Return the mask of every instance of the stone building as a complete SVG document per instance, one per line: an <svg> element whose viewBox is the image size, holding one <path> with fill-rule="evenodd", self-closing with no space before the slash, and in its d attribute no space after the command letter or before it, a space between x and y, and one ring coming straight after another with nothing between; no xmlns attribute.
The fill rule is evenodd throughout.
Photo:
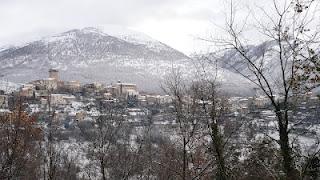
<svg viewBox="0 0 320 180"><path fill-rule="evenodd" d="M49 72L49 78L56 80L54 81L59 81L59 71L55 69L50 69Z"/></svg>
<svg viewBox="0 0 320 180"><path fill-rule="evenodd" d="M115 84L115 92L116 96L125 96L125 97L129 95L137 95L139 94L137 90L137 85L135 84L127 83L123 83L119 81L117 81L119 82Z"/></svg>

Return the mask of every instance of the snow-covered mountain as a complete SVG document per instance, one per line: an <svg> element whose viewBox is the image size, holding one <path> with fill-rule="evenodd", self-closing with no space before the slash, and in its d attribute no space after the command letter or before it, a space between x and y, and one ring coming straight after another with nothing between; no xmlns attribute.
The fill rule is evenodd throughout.
<svg viewBox="0 0 320 180"><path fill-rule="evenodd" d="M220 62L216 67L214 63L205 63L201 60L202 56L191 58L165 44L158 41L142 33L115 26L106 26L108 27L96 28L89 27L81 29L75 29L62 33L40 39L21 46L10 46L0 50L0 76L11 82L18 83L23 83L38 79L47 78L49 68L54 68L59 70L63 80L78 80L84 83L95 82L112 83L118 80L135 83L142 89L148 91L159 91L161 82L166 75L174 68L179 69L186 78L192 80L195 74L199 75L203 72L212 75L216 75L222 86L226 90L240 95L244 93L248 94L252 89L249 83L242 77ZM236 55L231 51L223 53L222 59L233 59ZM259 54L259 50L254 50L255 53ZM209 58L214 57L209 54Z"/></svg>
<svg viewBox="0 0 320 180"><path fill-rule="evenodd" d="M23 83L33 80L47 77L47 73L48 69L53 68L60 70L62 79L67 80L79 80L83 82L89 82L98 81L108 83L119 80L136 83L141 87L147 90L155 87L159 89L159 83L160 79L168 70L177 65L183 68L188 67L187 62L190 63L191 59L182 53L168 46L141 33L121 29L103 30L95 28L84 28L82 29L76 29L28 43L22 46L16 46L5 48L0 51L0 74L3 78L13 82Z"/></svg>
<svg viewBox="0 0 320 180"><path fill-rule="evenodd" d="M283 91L282 84L282 80L281 61L279 58L279 47L276 41L267 41L257 45L251 45L244 48L243 52L246 56L250 58L255 65L260 68L270 84L275 87L276 92L280 93ZM294 74L295 82L301 84L298 86L304 90L310 90L316 87L320 86L320 60L319 56L320 52L319 49L312 50L305 48L299 51L297 58L295 61L294 68L295 73ZM228 71L239 74L240 71L244 76L248 77L253 80L256 80L256 78L250 69L251 68L241 54L235 50L230 50L206 54L201 57L202 60L213 61L217 62L217 66L224 71ZM285 60L283 60L285 68L285 74L287 77L291 77L292 71L291 67L293 62L290 49L284 42L282 46L283 49L288 48L285 55L282 55Z"/></svg>
<svg viewBox="0 0 320 180"><path fill-rule="evenodd" d="M121 26L113 25L106 25L102 26L97 27L99 28L86 28L95 30L98 29L100 32L105 33L109 35L114 36L128 42L135 44L140 44L145 45L149 48L154 50L165 49L171 48L170 47L162 43L143 33L131 30L127 28Z"/></svg>

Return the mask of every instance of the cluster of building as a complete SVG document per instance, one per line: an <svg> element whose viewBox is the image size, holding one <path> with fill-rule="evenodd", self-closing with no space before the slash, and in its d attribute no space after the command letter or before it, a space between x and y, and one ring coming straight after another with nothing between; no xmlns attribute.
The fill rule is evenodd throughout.
<svg viewBox="0 0 320 180"><path fill-rule="evenodd" d="M262 95L262 94L258 88L255 88L255 95L251 97L233 97L229 98L229 103L231 106L231 110L234 112L239 112L245 114L250 112L257 111L270 108L271 104L271 103L270 99L266 96ZM295 97L290 97L290 100L296 100L295 106L298 108L315 108L315 104L319 104L319 100L320 94L317 92L311 92L311 91L304 94L300 94L293 96ZM284 97L278 95L274 95L275 100L280 102L282 101Z"/></svg>
<svg viewBox="0 0 320 180"><path fill-rule="evenodd" d="M55 109L57 118L81 121L81 120L90 119L99 116L100 111L97 106L97 103L126 103L126 107L127 117L134 121L139 117L147 116L150 112L160 112L167 108L171 108L172 97L168 95L148 94L139 92L136 84L119 82L109 85L105 85L101 83L96 83L82 84L78 81L64 81L60 79L59 71L55 69L50 69L48 78L30 82L22 86L16 94L16 95L25 99L28 105L28 111L31 113L41 113L50 110L51 107ZM253 111L259 112L265 110L270 109L270 100L266 97L256 93L256 96L250 97L231 97L228 99L230 106L230 110L235 113L235 115L252 113ZM310 93L301 97L309 104L302 105L298 108L313 107L319 107L309 103L318 104L319 98ZM2 91L0 91L0 109L7 109L10 105L10 97ZM199 103L211 103L202 101L199 100ZM190 100L188 97L184 97L186 101Z"/></svg>
<svg viewBox="0 0 320 180"><path fill-rule="evenodd" d="M237 112L245 114L252 110L252 108L257 109L263 108L270 105L270 99L264 96L259 96L257 97L250 97L246 98L242 97L233 97L229 98L229 103L231 107L230 107L232 112Z"/></svg>
<svg viewBox="0 0 320 180"><path fill-rule="evenodd" d="M60 80L59 75L59 71L54 69L50 69L49 72L49 78L45 79L37 80L30 82L26 84L21 87L20 92L20 96L25 97L34 97L38 98L45 97L43 98L48 97L48 95L58 91L61 90L79 91L81 87L80 82L78 81L66 81Z"/></svg>
<svg viewBox="0 0 320 180"><path fill-rule="evenodd" d="M136 84L130 83L125 83L118 81L117 83L106 85L97 82L86 84L82 84L78 81L65 81L60 79L59 71L54 69L49 69L49 78L32 81L23 85L19 90L10 95L0 91L0 109L9 109L10 103L16 97L23 98L26 105L26 110L28 113L36 115L40 121L48 115L47 111L54 111L54 120L63 123L77 122L85 120L91 120L96 118L102 113L98 106L99 103L126 104L125 108L126 115L128 122L136 122L144 118L151 112L149 107L156 107L166 104L171 103L171 97L167 95L149 94L139 92Z"/></svg>

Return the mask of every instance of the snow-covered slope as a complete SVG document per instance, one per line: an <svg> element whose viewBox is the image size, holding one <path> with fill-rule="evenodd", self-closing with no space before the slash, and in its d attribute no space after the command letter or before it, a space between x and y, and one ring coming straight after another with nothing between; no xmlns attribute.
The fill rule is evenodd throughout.
<svg viewBox="0 0 320 180"><path fill-rule="evenodd" d="M114 36L128 42L135 44L141 44L145 45L149 48L155 50L165 49L169 50L171 48L170 47L163 43L158 41L147 35L143 33L132 30L121 26L113 25L106 25L102 26L99 26L99 28L94 28L92 29L94 30L98 29L100 32L108 34L112 36ZM93 28L91 28L87 28L89 30Z"/></svg>
<svg viewBox="0 0 320 180"><path fill-rule="evenodd" d="M257 45L253 46L253 45L245 47L244 53L249 57L256 66L260 68L270 84L275 87L274 89L279 92L283 90L282 88L282 80L281 61L279 58L279 47L275 41L267 41ZM313 88L320 86L320 60L319 51L315 51L312 56L307 50L302 49L299 53L302 54L304 53L308 56L298 56L297 59L302 61L295 61L294 70L295 72L294 77L296 78L296 82L301 84L301 88L304 88L304 90L310 90ZM217 62L219 68L228 71L239 74L240 71L244 76L248 77L252 80L255 80L256 78L250 69L248 65L242 55L235 50L228 50L225 51L203 55L202 60L206 60L213 61ZM291 69L293 60L292 61L292 56L288 55L290 52L288 49L287 57L282 57L286 60L283 61L285 68L285 74L287 77L291 77L292 73ZM287 48L283 44L283 48ZM311 57L307 59L305 57Z"/></svg>
<svg viewBox="0 0 320 180"><path fill-rule="evenodd" d="M89 27L81 29L75 29L62 33L40 39L21 46L13 46L0 50L0 75L12 82L19 83L23 83L38 79L47 78L49 68L54 68L59 70L63 80L78 80L84 83L97 81L105 83L115 82L118 80L136 83L141 89L149 91L159 91L161 82L164 77L175 68L179 69L187 79L193 80L194 75L200 75L202 70L199 64L199 57L195 58L191 58L165 44L158 41L144 34L116 26L104 26L106 27L96 28ZM222 66L217 68L211 63L205 65L205 71L209 74L217 74L218 79L221 83L223 88L231 92L235 92L241 94L246 91L246 95L252 89L247 81L238 74L234 72L227 67ZM226 57L232 57L232 53L226 52Z"/></svg>
<svg viewBox="0 0 320 180"><path fill-rule="evenodd" d="M164 44L138 32L112 29L82 28L84 29L76 29L28 43L22 46L16 46L2 49L0 52L0 75L12 82L24 83L33 80L47 77L47 71L51 68L55 68L60 70L62 79L67 80L79 80L83 82L88 82L99 81L109 83L119 80L137 83L142 88L148 90L158 88L161 77L173 67L179 66L182 69L189 69L191 59L182 53Z"/></svg>

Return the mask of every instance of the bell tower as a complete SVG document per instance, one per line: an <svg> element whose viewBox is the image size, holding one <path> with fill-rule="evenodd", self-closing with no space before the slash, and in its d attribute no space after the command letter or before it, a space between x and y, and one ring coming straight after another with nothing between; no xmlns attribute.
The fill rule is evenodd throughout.
<svg viewBox="0 0 320 180"><path fill-rule="evenodd" d="M50 69L49 72L49 78L51 78L55 80L55 81L59 81L59 71L55 69Z"/></svg>

